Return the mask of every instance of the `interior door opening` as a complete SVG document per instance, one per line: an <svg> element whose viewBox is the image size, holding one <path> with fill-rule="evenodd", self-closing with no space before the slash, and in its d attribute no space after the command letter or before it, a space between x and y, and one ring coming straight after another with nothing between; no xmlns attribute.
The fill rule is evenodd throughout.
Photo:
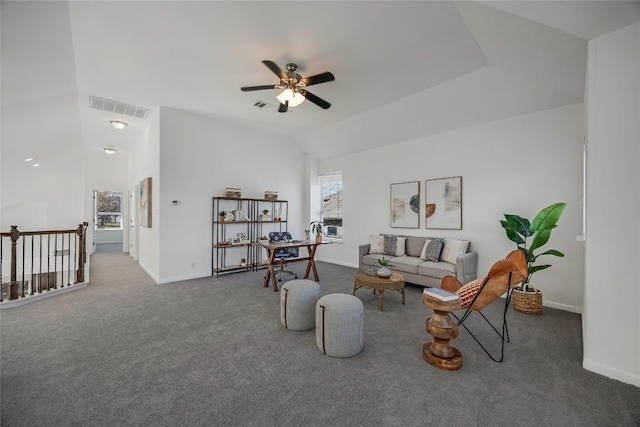
<svg viewBox="0 0 640 427"><path fill-rule="evenodd" d="M123 241L123 234L124 230L123 223L124 213L123 192L115 191L98 191L94 191L94 253L117 252L124 252Z"/></svg>

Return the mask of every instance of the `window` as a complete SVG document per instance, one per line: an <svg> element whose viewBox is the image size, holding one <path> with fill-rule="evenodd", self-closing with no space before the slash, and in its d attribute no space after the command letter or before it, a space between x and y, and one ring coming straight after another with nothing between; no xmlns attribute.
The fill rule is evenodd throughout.
<svg viewBox="0 0 640 427"><path fill-rule="evenodd" d="M96 229L122 229L122 192L106 191L96 191L96 212L95 225Z"/></svg>
<svg viewBox="0 0 640 427"><path fill-rule="evenodd" d="M324 224L324 228L323 232L326 237L338 240L342 240L343 195L342 186L342 172L335 172L327 174L320 175L319 180L321 187L321 220Z"/></svg>

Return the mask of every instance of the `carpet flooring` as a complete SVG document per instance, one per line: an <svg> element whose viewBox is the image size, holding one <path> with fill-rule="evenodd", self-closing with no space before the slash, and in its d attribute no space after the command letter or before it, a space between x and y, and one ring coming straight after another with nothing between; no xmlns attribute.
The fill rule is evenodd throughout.
<svg viewBox="0 0 640 427"><path fill-rule="evenodd" d="M365 347L361 353L346 360L324 356L315 345L315 330L298 332L286 330L279 322L279 294L261 284L265 270L156 285L126 253L95 254L91 260L91 282L88 288L0 312L0 425L5 426L520 426L640 426L640 389L582 369L581 316L545 307L543 316L528 316L509 309L508 316L511 343L506 344L504 363L492 362L463 328L452 343L463 353L463 366L459 371L445 372L424 363L421 346L429 339L424 322L432 313L421 301L422 287L407 285L405 306L398 292L385 293L384 313L378 310L378 298L365 288L357 291L365 306ZM351 293L355 269L318 262L322 293ZM471 323L494 351L499 349L499 339L483 326L476 314ZM485 309L489 318L498 320L502 305L500 301ZM302 276L303 263L289 265Z"/></svg>

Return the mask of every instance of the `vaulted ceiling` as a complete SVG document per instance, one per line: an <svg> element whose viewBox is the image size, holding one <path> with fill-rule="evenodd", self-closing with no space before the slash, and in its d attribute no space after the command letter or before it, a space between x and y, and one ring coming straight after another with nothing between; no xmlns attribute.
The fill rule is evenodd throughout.
<svg viewBox="0 0 640 427"><path fill-rule="evenodd" d="M640 2L584 1L453 2L449 1L296 1L217 2L161 1L128 2L74 1L67 3L28 2L24 4L2 1L3 109L40 102L45 92L49 103L72 93L77 100L74 113L85 144L98 149L111 144L124 151L143 133L148 121L96 110L89 107L89 96L97 96L147 108L161 106L189 111L279 135L298 143L302 150L320 159L583 101L588 39L640 21ZM278 79L260 61L270 59L283 68L287 62L295 62L302 77L326 71L334 73L336 81L313 86L310 90L333 105L326 111L307 101L289 113L277 113L276 90L241 92L240 86L276 84ZM131 123L127 130L117 133L107 123L116 117ZM253 106L258 99L268 104L266 109ZM35 84L23 83L27 72ZM4 72L6 61L11 61L8 76Z"/></svg>

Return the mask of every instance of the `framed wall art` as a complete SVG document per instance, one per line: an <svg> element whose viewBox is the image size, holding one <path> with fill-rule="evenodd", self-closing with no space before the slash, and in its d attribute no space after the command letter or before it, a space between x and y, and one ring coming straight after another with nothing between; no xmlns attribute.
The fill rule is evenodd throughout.
<svg viewBox="0 0 640 427"><path fill-rule="evenodd" d="M462 229L462 176L425 180L425 228L430 229Z"/></svg>
<svg viewBox="0 0 640 427"><path fill-rule="evenodd" d="M153 178L149 177L141 181L140 186L140 213L139 211L140 219L140 226L150 228L152 227L152 179Z"/></svg>
<svg viewBox="0 0 640 427"><path fill-rule="evenodd" d="M418 181L407 182L391 184L390 193L390 226L394 228L419 228L420 182Z"/></svg>

